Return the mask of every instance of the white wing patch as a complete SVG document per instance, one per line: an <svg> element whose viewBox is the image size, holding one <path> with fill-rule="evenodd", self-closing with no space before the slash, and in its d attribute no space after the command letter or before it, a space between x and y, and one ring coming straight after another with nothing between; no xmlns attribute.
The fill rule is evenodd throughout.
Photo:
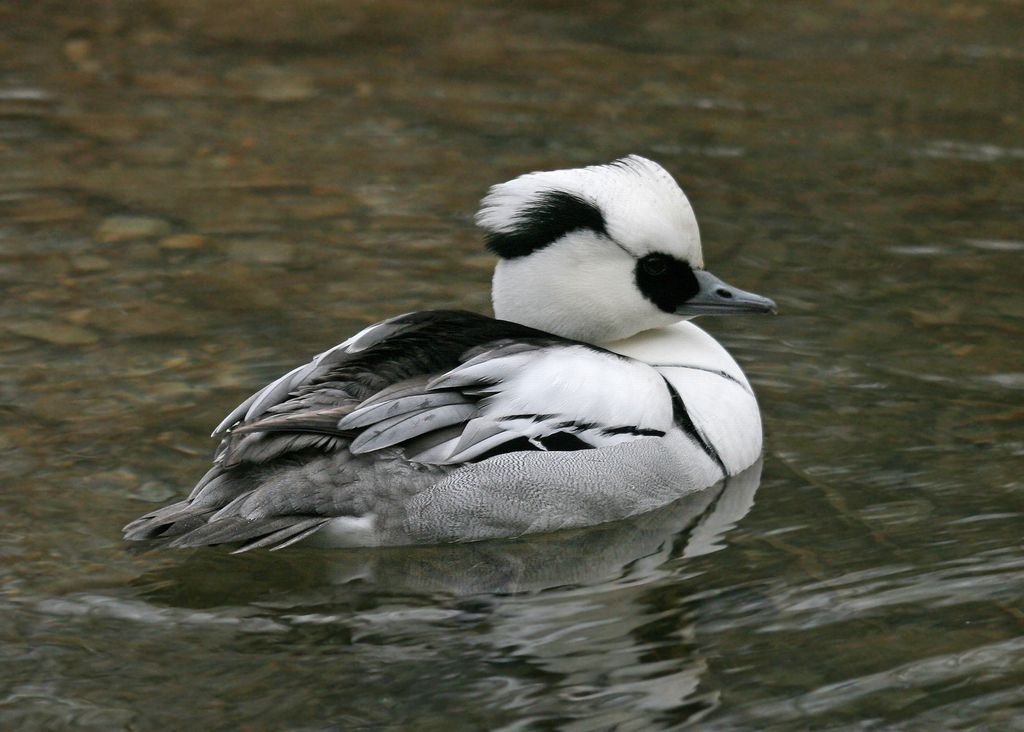
<svg viewBox="0 0 1024 732"><path fill-rule="evenodd" d="M517 342L489 350L431 381L422 378L396 385L368 400L340 421L339 428L362 430L349 447L355 454L401 444L411 460L439 464L450 464L473 460L513 440L526 439L535 450L609 446L644 436L662 436L673 424L671 397L663 379L653 368L633 360L580 345L535 345Z"/></svg>

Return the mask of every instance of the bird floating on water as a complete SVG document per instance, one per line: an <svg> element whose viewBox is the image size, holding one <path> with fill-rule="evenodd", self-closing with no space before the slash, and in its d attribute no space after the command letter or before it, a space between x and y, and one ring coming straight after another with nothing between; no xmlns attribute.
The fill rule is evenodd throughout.
<svg viewBox="0 0 1024 732"><path fill-rule="evenodd" d="M475 219L498 260L491 287L495 318L464 311L419 311L374 324L260 389L232 411L213 432L221 438L212 466L186 499L144 515L123 529L130 540L170 539L170 546L185 547L232 543L241 551L264 547L278 549L301 541L330 546L367 546L471 541L592 525L645 512L738 473L754 463L763 447L760 413L750 384L729 352L688 319L698 315L773 312L772 300L728 285L705 270L698 226L689 201L671 175L655 162L633 155L603 165L526 174L490 188Z"/></svg>

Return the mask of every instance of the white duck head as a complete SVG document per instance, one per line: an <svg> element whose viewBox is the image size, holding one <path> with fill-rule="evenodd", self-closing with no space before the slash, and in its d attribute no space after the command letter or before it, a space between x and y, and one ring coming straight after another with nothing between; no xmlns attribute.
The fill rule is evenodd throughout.
<svg viewBox="0 0 1024 732"><path fill-rule="evenodd" d="M772 300L732 287L705 271L698 227L690 202L670 174L655 162L633 154L608 164L574 169L530 173L492 187L483 200L475 222L487 231L487 248L501 257L493 278L492 296L495 316L582 341L602 343L625 338L645 330L665 326L696 315L773 311Z"/></svg>

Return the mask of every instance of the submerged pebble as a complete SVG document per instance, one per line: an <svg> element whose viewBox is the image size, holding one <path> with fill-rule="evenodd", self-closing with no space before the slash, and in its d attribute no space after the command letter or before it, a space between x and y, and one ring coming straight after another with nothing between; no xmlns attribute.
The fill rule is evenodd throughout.
<svg viewBox="0 0 1024 732"><path fill-rule="evenodd" d="M251 262L262 264L283 264L291 261L294 255L295 247L291 244L274 240L248 239L230 242L225 246L227 255L236 261Z"/></svg>
<svg viewBox="0 0 1024 732"><path fill-rule="evenodd" d="M103 220L95 233L96 240L102 242L112 242L166 235L170 230L170 224L166 221L158 218L141 216L115 215Z"/></svg>
<svg viewBox="0 0 1024 732"><path fill-rule="evenodd" d="M263 101L279 103L305 100L315 96L317 92L312 76L302 70L291 68L268 65L244 67L230 71L227 76L228 80L242 86L247 93Z"/></svg>
<svg viewBox="0 0 1024 732"><path fill-rule="evenodd" d="M159 246L164 249L173 250L189 250L201 248L207 244L209 240L203 236L195 234L177 234L162 238L159 242Z"/></svg>
<svg viewBox="0 0 1024 732"><path fill-rule="evenodd" d="M82 327L45 319L22 319L7 324L3 327L10 332L20 336L42 341L55 345L85 345L92 344L98 341L98 335L92 331Z"/></svg>
<svg viewBox="0 0 1024 732"><path fill-rule="evenodd" d="M104 271L110 268L111 264L109 260L105 258L93 255L81 255L72 258L72 265L75 270L86 272L95 272Z"/></svg>

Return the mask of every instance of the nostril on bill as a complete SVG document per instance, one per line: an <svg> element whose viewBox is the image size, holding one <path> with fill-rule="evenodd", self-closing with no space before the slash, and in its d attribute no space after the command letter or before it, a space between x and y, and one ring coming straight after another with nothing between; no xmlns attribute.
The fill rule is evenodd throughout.
<svg viewBox="0 0 1024 732"><path fill-rule="evenodd" d="M722 288L718 288L715 293L720 297L724 299L730 299L734 296L729 290Z"/></svg>

